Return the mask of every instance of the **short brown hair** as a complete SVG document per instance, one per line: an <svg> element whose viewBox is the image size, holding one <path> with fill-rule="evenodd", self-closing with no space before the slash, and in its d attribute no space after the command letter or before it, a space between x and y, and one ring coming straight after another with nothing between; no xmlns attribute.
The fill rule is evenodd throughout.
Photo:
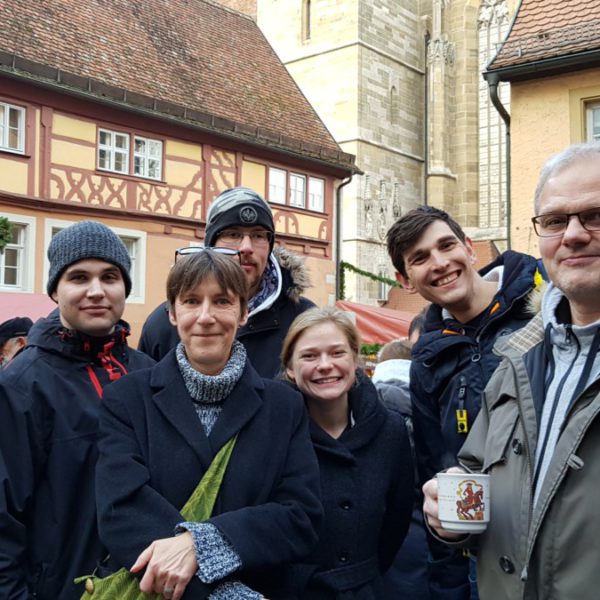
<svg viewBox="0 0 600 600"><path fill-rule="evenodd" d="M419 239L426 228L435 221L439 220L447 224L451 230L463 244L466 240L466 235L460 226L449 214L442 210L431 206L419 206L402 216L388 231L386 235L388 253L395 268L403 277L408 277L403 256Z"/></svg>
<svg viewBox="0 0 600 600"><path fill-rule="evenodd" d="M299 338L305 331L314 326L328 323L332 323L338 327L345 335L351 350L358 357L360 350L360 335L356 327L347 314L333 307L313 307L303 312L297 316L290 326L283 342L281 354L281 362L283 370L283 378L288 379L285 369L290 366L291 359L297 342Z"/></svg>
<svg viewBox="0 0 600 600"><path fill-rule="evenodd" d="M232 293L240 299L241 317L246 313L248 298L248 284L244 272L238 263L230 257L213 252L209 247L204 251L181 257L170 270L167 280L166 287L167 300L170 308L172 309L177 298L195 288L207 278L213 277L222 289Z"/></svg>

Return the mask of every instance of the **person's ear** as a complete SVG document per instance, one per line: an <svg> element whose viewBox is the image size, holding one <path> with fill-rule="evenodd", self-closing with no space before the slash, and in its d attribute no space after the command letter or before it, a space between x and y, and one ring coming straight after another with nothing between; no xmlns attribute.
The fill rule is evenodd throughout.
<svg viewBox="0 0 600 600"><path fill-rule="evenodd" d="M472 240L468 237L466 237L464 243L468 253L471 264L473 265L477 262L477 258L475 253L473 244Z"/></svg>
<svg viewBox="0 0 600 600"><path fill-rule="evenodd" d="M294 373L292 369L290 367L286 367L285 370L286 375L290 381L295 383Z"/></svg>
<svg viewBox="0 0 600 600"><path fill-rule="evenodd" d="M402 288L406 289L409 293L416 293L416 291L409 278L406 277L399 272L395 272L395 277L397 281L401 284Z"/></svg>
<svg viewBox="0 0 600 600"><path fill-rule="evenodd" d="M15 345L20 349L26 346L27 342L27 341L26 337L22 336L18 336L15 341Z"/></svg>
<svg viewBox="0 0 600 600"><path fill-rule="evenodd" d="M176 314L173 307L169 306L168 314L170 323L174 326L175 326L176 328L177 324Z"/></svg>
<svg viewBox="0 0 600 600"><path fill-rule="evenodd" d="M57 304L58 304L58 300L57 291L55 290L51 295L51 299Z"/></svg>
<svg viewBox="0 0 600 600"><path fill-rule="evenodd" d="M246 309L241 317L239 322L238 327L242 327L243 326L247 323L248 319L248 310L246 307Z"/></svg>

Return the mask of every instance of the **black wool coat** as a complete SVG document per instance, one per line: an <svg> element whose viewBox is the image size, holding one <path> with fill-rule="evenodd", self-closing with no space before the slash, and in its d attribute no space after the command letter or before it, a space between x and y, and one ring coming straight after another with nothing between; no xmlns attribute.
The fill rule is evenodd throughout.
<svg viewBox="0 0 600 600"><path fill-rule="evenodd" d="M308 433L308 424L301 396L283 384L260 378L248 361L241 378L227 399L211 434L207 437L192 404L172 351L152 369L141 371L123 379L105 395L101 420L100 456L97 471L97 497L100 534L117 567L131 566L139 554L154 540L172 536L176 525L184 520L179 511L195 488L218 451L235 433L239 434L210 520L230 542L242 561L243 568L235 577L273 600L278 599L279 568L308 554L316 542L316 529L323 513L319 495L318 466ZM194 576L183 597L187 600L206 598L212 589Z"/></svg>
<svg viewBox="0 0 600 600"><path fill-rule="evenodd" d="M325 517L319 532L319 544L307 561L290 568L290 588L294 590L294 597L303 600L382 600L384 596L381 577L389 568L406 535L410 521L414 495L414 469L406 426L400 413L387 410L381 402L374 386L366 376L358 373L358 384L350 391L349 398L354 424L337 439L333 438L311 420L310 432L319 463L322 495Z"/></svg>

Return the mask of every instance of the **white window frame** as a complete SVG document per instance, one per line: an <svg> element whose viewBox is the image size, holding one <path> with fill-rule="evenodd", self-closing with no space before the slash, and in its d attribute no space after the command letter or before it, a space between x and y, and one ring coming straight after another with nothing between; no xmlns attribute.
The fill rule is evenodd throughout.
<svg viewBox="0 0 600 600"><path fill-rule="evenodd" d="M133 175L150 179L161 180L162 176L162 161L163 145L163 141L136 135L134 137L134 156ZM156 176L151 174L150 164L154 160L158 166L158 172ZM137 151L137 142L142 142L144 146L144 152ZM136 164L136 158L140 163L140 169Z"/></svg>
<svg viewBox="0 0 600 600"><path fill-rule="evenodd" d="M97 166L99 170L107 171L122 174L129 174L129 149L130 135L126 133L114 131L99 127L98 132L97 161ZM116 166L116 155L120 155L124 157L124 170L119 170ZM106 152L108 160L108 166L101 166L100 155L102 151ZM126 140L125 148L117 147L116 142L117 136ZM108 142L102 144L101 138L104 133L108 137Z"/></svg>
<svg viewBox="0 0 600 600"><path fill-rule="evenodd" d="M34 292L35 256L36 218L12 213L3 213L1 214L8 219L10 223L24 228L24 239L22 245L22 256L20 277L17 285L5 285L0 282L0 292ZM4 269L4 253L0 259L0 267ZM10 243L3 251L12 246Z"/></svg>
<svg viewBox="0 0 600 600"><path fill-rule="evenodd" d="M307 176L296 173L290 173L289 183L290 187L290 206L297 208L306 208L307 183ZM303 182L301 186L296 185L301 182Z"/></svg>
<svg viewBox="0 0 600 600"><path fill-rule="evenodd" d="M306 209L321 213L325 213L325 188L326 182L324 178L300 173L290 172L278 167L268 167L268 201L275 204L288 205L294 208Z"/></svg>
<svg viewBox="0 0 600 600"><path fill-rule="evenodd" d="M145 303L146 273L146 258L147 236L146 232L136 230L117 227L110 227L110 229L122 239L132 241L134 245L134 253L131 257L132 261L131 272L132 287L131 292L127 300L127 304L141 304ZM47 249L52 237L53 230L61 230L76 223L78 221L71 221L52 219L46 219L44 226L44 289L46 288L49 269L50 266L47 257Z"/></svg>
<svg viewBox="0 0 600 600"><path fill-rule="evenodd" d="M595 101L587 103L585 108L586 112L586 137L588 142L596 141L600 141L600 131L594 136L593 130L594 114L600 115L600 101Z"/></svg>
<svg viewBox="0 0 600 600"><path fill-rule="evenodd" d="M16 153L24 154L25 150L25 137L26 111L24 107L18 106L4 102L0 102L0 104L4 109L4 114L0 122L0 150ZM11 129L10 124L10 115L13 111L18 114L17 133L17 147L10 147L9 142Z"/></svg>
<svg viewBox="0 0 600 600"><path fill-rule="evenodd" d="M308 184L308 209L314 211L323 213L325 209L325 179L310 176ZM315 188L317 184L320 188L320 194L317 194Z"/></svg>
<svg viewBox="0 0 600 600"><path fill-rule="evenodd" d="M161 182L163 175L163 140L151 138L130 133L99 127L98 132L96 161L98 170L148 179ZM158 162L158 176L149 175L149 164L151 160ZM116 165L116 155L122 155L124 168L119 170ZM136 141L144 142L145 147L144 152L136 152ZM106 152L108 165L101 166L101 152ZM124 148L117 146L116 142L117 136L125 140L126 144ZM104 143L100 142L103 134L107 136L108 141ZM136 167L136 159L140 160L141 168ZM151 151L153 147L158 149L157 153ZM130 159L133 151L133 160Z"/></svg>
<svg viewBox="0 0 600 600"><path fill-rule="evenodd" d="M282 169L274 167L269 167L269 185L268 183L269 191L268 198L270 202L285 205L287 196L287 172ZM283 178L283 186L280 185L281 181L274 181L278 178Z"/></svg>

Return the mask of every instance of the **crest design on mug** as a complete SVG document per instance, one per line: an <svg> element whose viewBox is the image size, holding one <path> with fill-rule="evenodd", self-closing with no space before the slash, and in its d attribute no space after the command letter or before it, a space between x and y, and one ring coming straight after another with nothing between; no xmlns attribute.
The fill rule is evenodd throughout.
<svg viewBox="0 0 600 600"><path fill-rule="evenodd" d="M245 224L253 224L258 220L258 216L257 212L253 207L249 206L244 206L246 207L241 208L239 213L240 221Z"/></svg>
<svg viewBox="0 0 600 600"><path fill-rule="evenodd" d="M456 494L458 498L456 502L457 512L457 516L459 520L473 520L480 521L484 520L485 501L483 485L482 485L471 479L467 479L458 483Z"/></svg>

